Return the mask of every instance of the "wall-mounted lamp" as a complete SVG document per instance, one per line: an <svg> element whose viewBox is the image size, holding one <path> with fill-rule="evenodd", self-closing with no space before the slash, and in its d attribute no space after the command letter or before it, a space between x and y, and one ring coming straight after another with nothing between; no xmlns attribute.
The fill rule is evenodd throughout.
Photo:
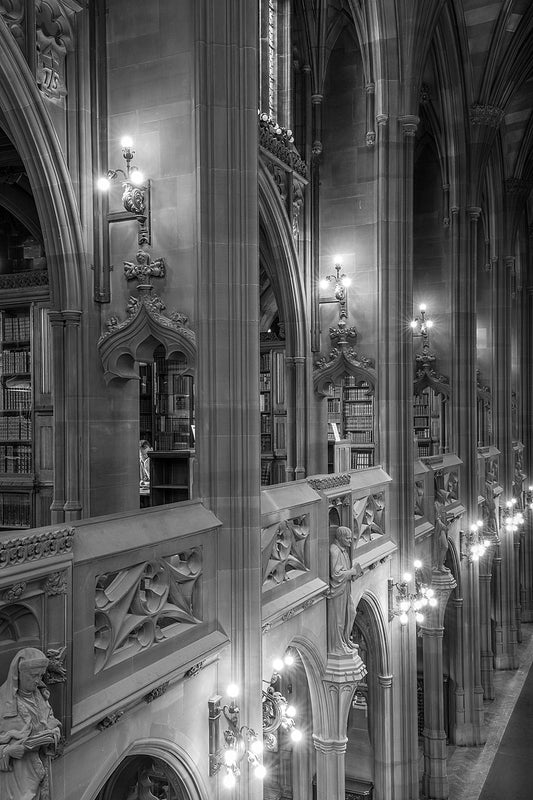
<svg viewBox="0 0 533 800"><path fill-rule="evenodd" d="M426 318L426 305L424 304L419 305L420 316L413 319L410 324L414 335L419 335L427 339L429 330L433 325L433 321Z"/></svg>
<svg viewBox="0 0 533 800"><path fill-rule="evenodd" d="M524 524L524 517L521 511L517 507L517 498L513 498L505 503L505 515L503 519L504 528L509 533L514 533L518 531L520 526Z"/></svg>
<svg viewBox="0 0 533 800"><path fill-rule="evenodd" d="M338 345L342 347L348 344L348 339L356 340L357 332L354 326L347 328L347 320L348 316L347 307L347 295L346 290L351 284L351 279L344 273L341 274L342 264L339 256L335 256L334 261L335 275L328 275L321 279L319 283L320 288L326 290L333 282L333 300L326 298L319 302L338 302L339 306L339 319L338 328L330 327L330 337Z"/></svg>
<svg viewBox="0 0 533 800"><path fill-rule="evenodd" d="M230 703L221 706L222 698L218 695L208 700L209 714L209 774L212 776L217 774L222 767L224 769L223 784L226 788L232 788L241 772L241 765L245 757L253 770L256 777L262 780L266 774L266 770L260 759L263 748L263 743L254 730L245 725L240 725L240 712L235 702L240 690L235 684L228 686L227 693ZM223 743L220 734L220 721L223 715L228 725L223 732Z"/></svg>
<svg viewBox="0 0 533 800"><path fill-rule="evenodd" d="M395 582L393 578L388 578L389 616L390 621L394 616L398 616L400 623L405 626L409 620L409 612L413 612L417 623L422 623L424 619L422 609L428 606L433 607L437 606L437 600L434 595L435 591L420 581L420 572L423 566L421 561L415 559L413 563L415 574L408 572L404 573L401 580ZM414 578L415 584L415 591L411 592L410 585Z"/></svg>
<svg viewBox="0 0 533 800"><path fill-rule="evenodd" d="M296 728L296 708L288 702L281 690L281 673L294 663L294 656L288 650L283 659L279 658L273 661L273 673L269 681L263 681L268 684L267 689L262 691L263 738L265 748L270 751L275 751L277 747L277 733L280 728L290 734L291 740L296 743L302 740L302 732ZM289 681L288 687L289 693L292 692L292 686Z"/></svg>
<svg viewBox="0 0 533 800"><path fill-rule="evenodd" d="M469 563L477 561L483 556L490 545L492 541L482 536L483 522L479 521L471 525L469 531L460 531L460 552L461 558L467 558Z"/></svg>
<svg viewBox="0 0 533 800"><path fill-rule="evenodd" d="M122 201L124 208L128 215L109 215L109 221L116 221L120 219L127 219L133 214L139 223L138 245L149 244L151 240L150 221L150 182L145 180L143 173L132 162L135 152L132 139L128 136L124 136L121 140L122 154L126 164L126 169L118 168L108 170L105 176L101 176L97 181L97 186L100 191L108 191L113 181L117 179L120 173L123 178L122 182L123 190Z"/></svg>

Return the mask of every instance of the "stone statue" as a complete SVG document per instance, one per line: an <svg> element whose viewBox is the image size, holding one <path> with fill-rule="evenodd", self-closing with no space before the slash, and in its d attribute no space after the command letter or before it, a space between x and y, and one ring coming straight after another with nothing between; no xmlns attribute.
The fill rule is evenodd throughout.
<svg viewBox="0 0 533 800"><path fill-rule="evenodd" d="M434 536L434 548L433 569L444 574L450 571L444 564L449 546L448 534L449 524L444 508L439 508L440 504L436 504L436 516Z"/></svg>
<svg viewBox="0 0 533 800"><path fill-rule="evenodd" d="M5 800L48 800L48 762L50 754L55 750L60 738L60 723L55 717L48 701L49 693L41 679L49 663L48 659L39 649L28 647L20 650L12 660L6 681L0 688L0 799Z"/></svg>
<svg viewBox="0 0 533 800"><path fill-rule="evenodd" d="M330 545L330 587L328 597L328 618L327 626L328 652L332 654L347 654L354 655L357 649L351 638L351 632L355 618L356 610L351 594L351 581L362 574L362 570L358 562L352 566L350 549L352 538L352 533L350 528L341 525L337 530L334 542Z"/></svg>

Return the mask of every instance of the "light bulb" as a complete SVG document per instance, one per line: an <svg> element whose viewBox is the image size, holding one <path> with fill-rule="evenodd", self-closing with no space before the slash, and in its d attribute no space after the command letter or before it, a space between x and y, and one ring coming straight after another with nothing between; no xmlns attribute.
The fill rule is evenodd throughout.
<svg viewBox="0 0 533 800"><path fill-rule="evenodd" d="M233 699L236 698L239 694L239 689L238 685L232 683L232 684L228 685L227 690L227 696Z"/></svg>
<svg viewBox="0 0 533 800"><path fill-rule="evenodd" d="M415 569L421 569L423 565L422 566L422 561L418 559L417 559L413 562L413 567L414 565Z"/></svg>
<svg viewBox="0 0 533 800"><path fill-rule="evenodd" d="M430 588L427 588L426 591L426 595L428 598L432 598L434 595L434 590Z"/></svg>
<svg viewBox="0 0 533 800"><path fill-rule="evenodd" d="M433 325L433 321L428 319L427 321L426 319L426 326L427 328L431 328Z"/></svg>
<svg viewBox="0 0 533 800"><path fill-rule="evenodd" d="M420 312L425 312L426 310L426 304L422 303L419 307Z"/></svg>
<svg viewBox="0 0 533 800"><path fill-rule="evenodd" d="M399 620L402 625L406 625L408 622L408 617L406 613L405 612L399 615Z"/></svg>
<svg viewBox="0 0 533 800"><path fill-rule="evenodd" d="M406 600L402 600L399 604L399 607L402 612L404 612L408 611L410 607L410 603Z"/></svg>
<svg viewBox="0 0 533 800"><path fill-rule="evenodd" d="M263 742L259 739L255 739L251 742L250 747L250 749L254 755L258 755L262 753L263 751Z"/></svg>
<svg viewBox="0 0 533 800"><path fill-rule="evenodd" d="M334 255L333 259L335 266L342 266L342 260L340 255Z"/></svg>
<svg viewBox="0 0 533 800"><path fill-rule="evenodd" d="M283 670L284 665L284 661L280 658L275 658L272 664L273 669L275 672L279 672Z"/></svg>
<svg viewBox="0 0 533 800"><path fill-rule="evenodd" d="M133 142L132 137L128 135L125 135L121 138L120 143L122 148L127 149L131 149L133 146Z"/></svg>
<svg viewBox="0 0 533 800"><path fill-rule="evenodd" d="M436 607L438 603L437 599L433 597L429 599L429 605L432 607Z"/></svg>
<svg viewBox="0 0 533 800"><path fill-rule="evenodd" d="M294 718L296 715L296 710L294 706L292 705L288 705L285 711L285 715L290 718Z"/></svg>
<svg viewBox="0 0 533 800"><path fill-rule="evenodd" d="M97 188L101 191L108 191L111 185L111 184L110 180L106 177L102 176L98 178L97 183Z"/></svg>
<svg viewBox="0 0 533 800"><path fill-rule="evenodd" d="M350 286L352 281L350 280L352 279L347 276L344 276L341 280L341 284L346 288Z"/></svg>
<svg viewBox="0 0 533 800"><path fill-rule="evenodd" d="M411 320L410 324L411 328L415 329L417 326L417 321L415 320Z"/></svg>
<svg viewBox="0 0 533 800"><path fill-rule="evenodd" d="M266 777L267 771L264 765L263 764L259 764L255 767L254 772L255 775L258 779L262 780Z"/></svg>
<svg viewBox="0 0 533 800"><path fill-rule="evenodd" d="M144 182L144 176L142 172L138 169L133 169L130 173L129 177L131 182L136 186L141 186Z"/></svg>
<svg viewBox="0 0 533 800"><path fill-rule="evenodd" d="M289 666L293 665L295 660L293 655L290 653L286 653L283 658L285 665Z"/></svg>
<svg viewBox="0 0 533 800"><path fill-rule="evenodd" d="M296 743L302 740L302 733L301 731L297 729L293 729L290 736L291 736L291 740Z"/></svg>
<svg viewBox="0 0 533 800"><path fill-rule="evenodd" d="M328 288L328 285L329 283L327 279L324 278L320 280L319 284L320 288L324 290Z"/></svg>
<svg viewBox="0 0 533 800"><path fill-rule="evenodd" d="M236 783L236 779L234 774L230 771L227 771L226 774L223 779L223 783L224 787L229 789L234 787Z"/></svg>
<svg viewBox="0 0 533 800"><path fill-rule="evenodd" d="M416 621L419 623L423 622L424 620L424 615L419 612L416 612L415 617Z"/></svg>
<svg viewBox="0 0 533 800"><path fill-rule="evenodd" d="M412 577L412 574L409 572L405 572L403 575L403 580L404 582L408 582L411 581Z"/></svg>
<svg viewBox="0 0 533 800"><path fill-rule="evenodd" d="M236 763L237 757L237 751L233 748L229 747L224 752L224 763L229 767Z"/></svg>

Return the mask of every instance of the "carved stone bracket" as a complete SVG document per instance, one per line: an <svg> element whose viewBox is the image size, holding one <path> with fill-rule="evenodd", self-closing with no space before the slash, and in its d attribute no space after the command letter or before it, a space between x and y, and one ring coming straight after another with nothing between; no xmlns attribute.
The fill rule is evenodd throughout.
<svg viewBox="0 0 533 800"><path fill-rule="evenodd" d="M152 702L156 699L164 695L169 687L169 681L166 682L155 688L145 695L143 699L148 704Z"/></svg>
<svg viewBox="0 0 533 800"><path fill-rule="evenodd" d="M436 355L429 350L429 342L425 341L421 351L415 355L416 368L415 370L414 395L419 394L427 387L433 389L436 393L448 398L450 393L449 378L446 376L437 372L434 368L436 361Z"/></svg>
<svg viewBox="0 0 533 800"><path fill-rule="evenodd" d="M135 363L152 355L154 340L162 344L168 357L172 352L182 352L187 357L188 371L195 371L197 352L195 333L188 327L188 317L178 312L164 315L165 306L159 297L153 293L153 286L146 284L137 286L138 298L131 297L127 309L127 319L121 322L117 317L111 317L107 323L107 330L101 335L97 345L103 367L106 383L117 378L128 380L139 380Z"/></svg>
<svg viewBox="0 0 533 800"><path fill-rule="evenodd" d="M360 357L354 349L346 345L333 348L327 355L320 358L315 362L313 373L313 382L316 393L326 396L329 394L329 385L347 373L356 377L374 387L376 382L376 378L373 360L364 356Z"/></svg>

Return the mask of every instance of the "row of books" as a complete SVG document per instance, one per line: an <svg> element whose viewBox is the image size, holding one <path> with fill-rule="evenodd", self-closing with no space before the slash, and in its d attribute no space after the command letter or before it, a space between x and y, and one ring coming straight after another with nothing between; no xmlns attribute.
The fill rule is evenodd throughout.
<svg viewBox="0 0 533 800"><path fill-rule="evenodd" d="M373 451L352 451L351 456L351 469L361 469L373 466Z"/></svg>
<svg viewBox="0 0 533 800"><path fill-rule="evenodd" d="M260 394L260 412L265 413L270 412L270 393Z"/></svg>
<svg viewBox="0 0 533 800"><path fill-rule="evenodd" d="M31 369L31 354L29 350L4 350L0 355L0 362L2 373L29 373Z"/></svg>
<svg viewBox="0 0 533 800"><path fill-rule="evenodd" d="M369 391L368 387L364 388L358 387L356 388L345 388L344 395L345 401L360 401L369 400Z"/></svg>
<svg viewBox="0 0 533 800"><path fill-rule="evenodd" d="M341 409L341 402L340 398L327 398L327 408L328 414L332 413L335 414L340 413Z"/></svg>
<svg viewBox="0 0 533 800"><path fill-rule="evenodd" d="M2 338L4 342L26 341L30 339L30 318L29 314L21 314L13 315L5 313L4 312L2 330Z"/></svg>
<svg viewBox="0 0 533 800"><path fill-rule="evenodd" d="M30 495L23 493L16 493L0 492L0 525L4 527L14 527L12 528L30 527L31 523L31 514Z"/></svg>
<svg viewBox="0 0 533 800"><path fill-rule="evenodd" d="M261 414L261 433L271 434L272 430L272 417L268 414Z"/></svg>
<svg viewBox="0 0 533 800"><path fill-rule="evenodd" d="M0 393L0 410L17 410L19 411L30 410L31 406L31 391L29 387L19 388L9 388L5 387Z"/></svg>
<svg viewBox="0 0 533 800"><path fill-rule="evenodd" d="M32 435L32 426L30 418L23 416L0 416L0 440L30 440Z"/></svg>
<svg viewBox="0 0 533 800"><path fill-rule="evenodd" d="M364 416L369 415L373 413L373 404L370 402L346 402L344 405L344 414L347 416Z"/></svg>
<svg viewBox="0 0 533 800"><path fill-rule="evenodd" d="M27 474L32 472L32 448L28 445L14 445L2 444L0 447L0 473L13 474L13 473L22 474Z"/></svg>
<svg viewBox="0 0 533 800"><path fill-rule="evenodd" d="M158 451L179 450L188 449L191 443L188 434L170 433L157 433L155 443Z"/></svg>
<svg viewBox="0 0 533 800"><path fill-rule="evenodd" d="M358 429L363 428L371 428L373 425L373 416L362 416L356 415L354 416L349 416L345 417L345 428L354 428Z"/></svg>
<svg viewBox="0 0 533 800"><path fill-rule="evenodd" d="M271 368L271 353L266 351L265 353L261 353L260 358L260 372L269 372Z"/></svg>
<svg viewBox="0 0 533 800"><path fill-rule="evenodd" d="M428 415L429 413L429 404L415 403L413 406L413 410L415 415Z"/></svg>
<svg viewBox="0 0 533 800"><path fill-rule="evenodd" d="M373 442L373 430L366 430L364 431L347 431L346 438L350 441L357 444L365 444Z"/></svg>
<svg viewBox="0 0 533 800"><path fill-rule="evenodd" d="M259 383L260 391L271 391L271 377L270 373L261 373Z"/></svg>

